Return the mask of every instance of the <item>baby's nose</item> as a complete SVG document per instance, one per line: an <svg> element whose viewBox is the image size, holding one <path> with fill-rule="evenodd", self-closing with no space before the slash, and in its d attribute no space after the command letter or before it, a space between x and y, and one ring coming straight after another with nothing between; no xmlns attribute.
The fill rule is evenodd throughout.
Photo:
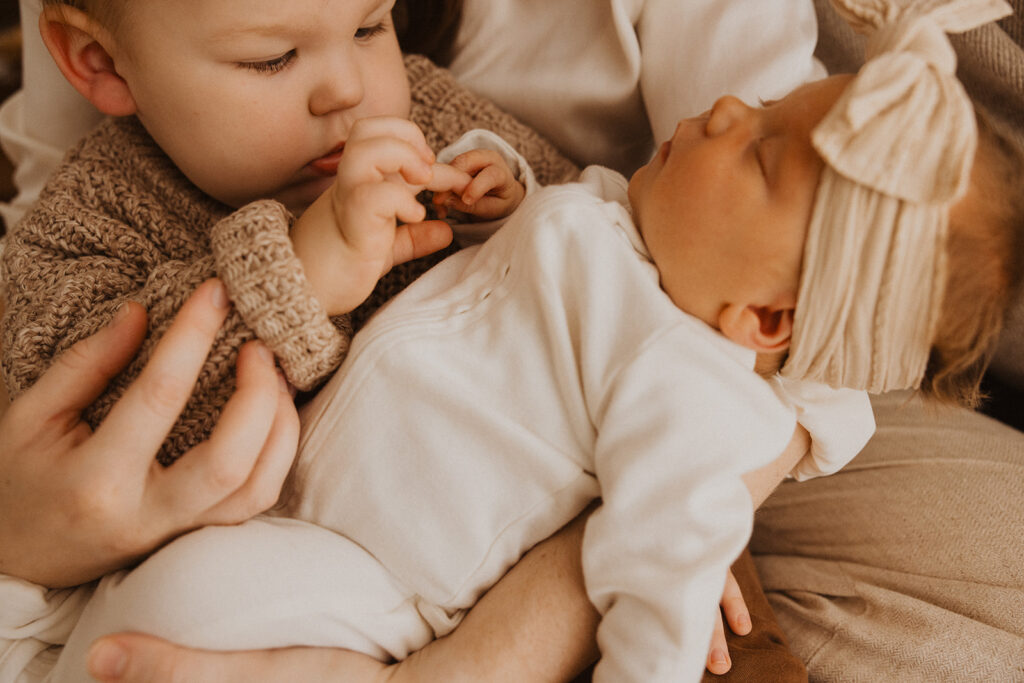
<svg viewBox="0 0 1024 683"><path fill-rule="evenodd" d="M712 107L706 126L706 134L711 138L725 133L740 123L749 124L754 110L739 99L729 94L718 99Z"/></svg>

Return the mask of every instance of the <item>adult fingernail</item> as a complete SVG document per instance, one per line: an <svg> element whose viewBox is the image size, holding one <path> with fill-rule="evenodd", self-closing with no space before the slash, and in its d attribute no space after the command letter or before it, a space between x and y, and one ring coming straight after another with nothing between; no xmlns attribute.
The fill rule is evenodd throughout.
<svg viewBox="0 0 1024 683"><path fill-rule="evenodd" d="M720 649L714 649L711 654L710 660L712 664L728 664L728 658L726 652Z"/></svg>
<svg viewBox="0 0 1024 683"><path fill-rule="evenodd" d="M129 310L129 306L127 302L120 305L116 310L112 318L112 322L115 323L119 322L123 320L128 316Z"/></svg>
<svg viewBox="0 0 1024 683"><path fill-rule="evenodd" d="M230 302L228 296L227 290L224 284L218 280L216 284L212 289L211 296L212 301L217 308L224 309L228 307Z"/></svg>
<svg viewBox="0 0 1024 683"><path fill-rule="evenodd" d="M127 668L128 658L128 650L116 642L100 640L93 644L88 654L87 665L90 672L93 676L106 680L119 680Z"/></svg>
<svg viewBox="0 0 1024 683"><path fill-rule="evenodd" d="M736 620L736 625L739 630L746 630L750 629L752 625L751 621L748 617L744 615L740 615Z"/></svg>
<svg viewBox="0 0 1024 683"><path fill-rule="evenodd" d="M272 352L266 344L259 340L253 341L253 346L260 358L265 362L273 363L274 359L274 356Z"/></svg>

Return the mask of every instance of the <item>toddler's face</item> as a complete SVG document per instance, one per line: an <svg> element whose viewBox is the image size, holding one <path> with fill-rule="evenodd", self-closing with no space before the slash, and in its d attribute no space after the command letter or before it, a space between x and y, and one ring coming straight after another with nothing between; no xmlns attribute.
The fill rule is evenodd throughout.
<svg viewBox="0 0 1024 683"><path fill-rule="evenodd" d="M638 170L630 182L629 193L637 223L660 274L662 287L679 307L715 326L724 304L744 302L764 306L794 306L806 231L823 162L810 144L810 132L830 108L849 81L849 77L836 77L802 86L783 99L754 109L731 97L722 97L706 115L681 121L674 134L647 165Z"/></svg>
<svg viewBox="0 0 1024 683"><path fill-rule="evenodd" d="M201 190L230 205L239 206L258 198L274 197L294 211L303 211L333 180L339 153L355 120L370 116L409 116L409 88L390 13L395 0L147 0L134 3L124 27L116 38L115 67L131 88L140 120L177 165Z"/></svg>

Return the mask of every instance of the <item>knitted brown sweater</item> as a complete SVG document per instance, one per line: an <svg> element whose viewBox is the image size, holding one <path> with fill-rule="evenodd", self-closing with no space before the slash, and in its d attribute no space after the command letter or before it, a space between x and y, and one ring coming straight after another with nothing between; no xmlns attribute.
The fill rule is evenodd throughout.
<svg viewBox="0 0 1024 683"><path fill-rule="evenodd" d="M166 465L208 436L234 387L234 366L239 346L257 336L273 350L288 379L303 391L314 388L341 364L355 321L360 322L438 258L425 259L396 268L384 278L369 300L353 314L330 320L312 294L287 236L293 217L277 202L261 199L235 211L205 195L182 175L133 117L106 121L69 153L32 210L10 233L3 259L8 281L2 336L4 378L12 398L31 386L63 350L104 326L124 300L140 301L149 312L149 333L138 355L84 415L95 428L141 370L178 309L201 282L216 275L224 281L234 305L201 372L196 389L157 457ZM539 135L455 83L451 75L418 55L405 58L413 98L412 119L423 128L428 143L437 151L471 128L491 128L527 157L542 184L569 180L577 170Z"/></svg>

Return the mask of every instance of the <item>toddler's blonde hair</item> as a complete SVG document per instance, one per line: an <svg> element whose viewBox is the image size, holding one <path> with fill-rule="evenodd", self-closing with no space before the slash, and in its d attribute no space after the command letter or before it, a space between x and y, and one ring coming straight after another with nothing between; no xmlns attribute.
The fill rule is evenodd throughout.
<svg viewBox="0 0 1024 683"><path fill-rule="evenodd" d="M42 0L43 7L70 7L81 11L103 26L109 31L113 32L119 28L124 15L126 3L115 0Z"/></svg>

